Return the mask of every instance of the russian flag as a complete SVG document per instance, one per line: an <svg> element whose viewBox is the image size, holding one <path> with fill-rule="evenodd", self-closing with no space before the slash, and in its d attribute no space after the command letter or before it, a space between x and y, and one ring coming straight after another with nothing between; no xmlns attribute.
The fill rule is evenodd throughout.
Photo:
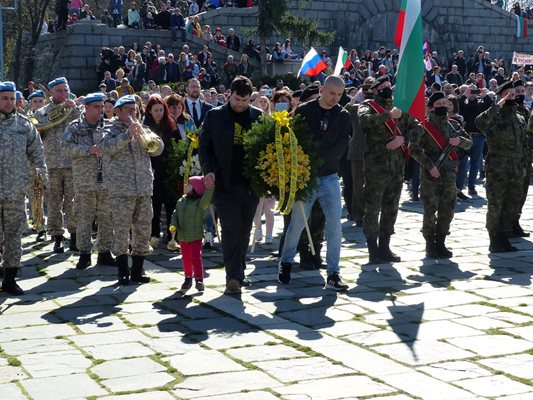
<svg viewBox="0 0 533 400"><path fill-rule="evenodd" d="M309 51L305 56L302 62L301 67L298 72L297 77L300 77L301 75L316 76L327 68L327 66L315 49L312 46Z"/></svg>
<svg viewBox="0 0 533 400"><path fill-rule="evenodd" d="M429 54L430 52L430 48L429 44L426 39L426 41L424 41L423 46L423 55Z"/></svg>

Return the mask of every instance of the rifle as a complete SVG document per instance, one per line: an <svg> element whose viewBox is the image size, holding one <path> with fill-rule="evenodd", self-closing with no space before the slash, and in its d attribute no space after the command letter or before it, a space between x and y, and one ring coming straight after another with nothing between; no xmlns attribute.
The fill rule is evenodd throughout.
<svg viewBox="0 0 533 400"><path fill-rule="evenodd" d="M449 142L442 151L441 155L440 155L435 164L436 168L439 169L441 168L444 161L452 149L453 147Z"/></svg>

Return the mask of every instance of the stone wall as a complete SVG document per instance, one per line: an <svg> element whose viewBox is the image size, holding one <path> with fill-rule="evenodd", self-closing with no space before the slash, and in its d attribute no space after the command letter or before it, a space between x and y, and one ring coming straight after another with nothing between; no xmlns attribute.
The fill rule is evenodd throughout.
<svg viewBox="0 0 533 400"><path fill-rule="evenodd" d="M533 53L533 41L529 38L521 39L515 38L516 22L513 15L483 0L423 0L422 7L424 34L432 49L438 51L441 56L448 57L458 49L463 49L467 56L473 53L479 44L483 44L493 57L503 58L510 61L513 51ZM66 31L43 36L36 49L37 58L34 78L46 82L51 78L62 75L68 76L73 90L83 92L93 90L97 87L95 67L96 58L102 46L130 45L135 42L142 43L148 40L159 44L168 52L179 54L181 45L173 44L168 31L152 31L110 28L93 21L74 25ZM309 0L302 5L297 2L289 2L289 8L294 14L319 20L319 29L338 32L335 41L326 51L336 56L338 46L342 45L346 49L355 48L361 51L365 49L375 49L381 45L391 48L401 0ZM244 48L247 30L257 27L257 6L249 9L240 8L223 8L205 13L201 15L202 24L210 24L213 30L218 25L226 32L232 26L239 35ZM238 59L240 55L213 44L211 49L220 68L230 52ZM198 52L205 41L187 36L191 51ZM272 38L271 43L286 39L283 34ZM269 73L275 74L279 73L275 64ZM298 65L292 65L290 69L297 71ZM298 50L298 43L293 45Z"/></svg>

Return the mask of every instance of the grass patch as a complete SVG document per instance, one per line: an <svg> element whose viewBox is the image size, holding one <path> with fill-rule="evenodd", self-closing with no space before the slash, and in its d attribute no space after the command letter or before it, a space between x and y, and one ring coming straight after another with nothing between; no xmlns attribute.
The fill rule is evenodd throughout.
<svg viewBox="0 0 533 400"><path fill-rule="evenodd" d="M12 356L8 356L7 359L8 364L11 366L17 367L21 366L22 363L17 358Z"/></svg>

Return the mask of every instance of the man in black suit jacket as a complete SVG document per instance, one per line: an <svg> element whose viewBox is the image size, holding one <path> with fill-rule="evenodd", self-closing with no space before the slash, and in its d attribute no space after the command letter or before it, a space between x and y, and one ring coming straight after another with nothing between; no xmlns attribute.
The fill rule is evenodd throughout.
<svg viewBox="0 0 533 400"><path fill-rule="evenodd" d="M206 188L215 186L214 201L220 220L222 231L222 246L223 256L226 272L226 294L237 294L241 292L241 287L246 285L244 274L246 263L245 259L249 241L254 216L258 203L258 197L251 189L250 184L243 174L244 159L243 138L245 132L251 128L252 123L258 120L262 111L249 105L253 87L251 82L247 77L238 76L232 82L230 88L230 98L228 103L210 110L205 117L200 134L199 157L205 176Z"/></svg>
<svg viewBox="0 0 533 400"><path fill-rule="evenodd" d="M200 95L201 87L200 82L195 78L191 78L187 83L186 89L187 93L185 104L187 113L192 116L194 122L197 128L201 128L200 127L207 113L213 106L207 103L200 99Z"/></svg>

